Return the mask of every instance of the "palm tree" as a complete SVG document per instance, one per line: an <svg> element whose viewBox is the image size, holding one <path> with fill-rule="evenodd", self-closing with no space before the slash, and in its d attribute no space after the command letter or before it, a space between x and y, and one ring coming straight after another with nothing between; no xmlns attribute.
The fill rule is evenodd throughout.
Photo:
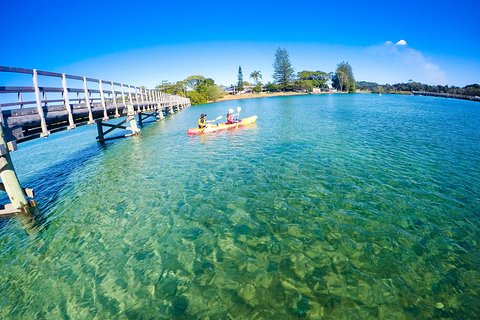
<svg viewBox="0 0 480 320"><path fill-rule="evenodd" d="M262 78L261 72L259 71L253 71L250 75L250 79L251 77L254 81L257 86L259 82L260 81L258 80Z"/></svg>

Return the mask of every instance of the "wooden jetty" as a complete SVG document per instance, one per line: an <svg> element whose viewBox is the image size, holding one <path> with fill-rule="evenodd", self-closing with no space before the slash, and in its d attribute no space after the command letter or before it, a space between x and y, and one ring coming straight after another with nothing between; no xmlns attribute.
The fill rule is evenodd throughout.
<svg viewBox="0 0 480 320"><path fill-rule="evenodd" d="M17 143L41 137L46 137L55 132L74 129L78 126L96 123L98 134L97 138L99 142L138 134L143 123L150 118L159 120L191 105L188 98L167 94L158 90L124 84L117 82L60 73L21 68L0 66L0 73L11 73L29 77L30 86L0 86L0 180L0 191L6 191L11 202L0 209L0 218L27 212L36 205L33 190L21 188L9 152L17 150ZM128 130L126 135L106 136L116 129Z"/></svg>
<svg viewBox="0 0 480 320"><path fill-rule="evenodd" d="M473 96L456 94L448 93L431 92L423 91L412 91L412 94L415 95L430 96L439 97L450 98L466 100L476 101L480 101L480 97L478 96Z"/></svg>

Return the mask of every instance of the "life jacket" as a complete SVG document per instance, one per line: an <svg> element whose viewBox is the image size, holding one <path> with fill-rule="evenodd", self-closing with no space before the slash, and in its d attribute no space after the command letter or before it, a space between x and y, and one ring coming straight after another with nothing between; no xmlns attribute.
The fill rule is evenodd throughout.
<svg viewBox="0 0 480 320"><path fill-rule="evenodd" d="M206 117L202 117L204 118L199 118L198 123L199 128L201 128L205 126L206 126L207 122Z"/></svg>
<svg viewBox="0 0 480 320"><path fill-rule="evenodd" d="M227 116L227 123L233 123L234 121L233 115L230 113L228 113Z"/></svg>

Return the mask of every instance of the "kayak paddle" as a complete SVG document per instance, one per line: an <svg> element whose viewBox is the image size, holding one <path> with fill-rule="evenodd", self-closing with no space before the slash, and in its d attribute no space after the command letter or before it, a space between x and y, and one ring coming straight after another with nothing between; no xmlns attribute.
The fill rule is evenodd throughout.
<svg viewBox="0 0 480 320"><path fill-rule="evenodd" d="M222 116L218 116L216 119L207 121L207 123L203 129L202 129L201 133L208 127L209 127L211 123L216 122L222 118Z"/></svg>
<svg viewBox="0 0 480 320"><path fill-rule="evenodd" d="M237 114L234 114L234 116L237 116L237 120L239 120L239 116L241 109L241 107L237 107Z"/></svg>

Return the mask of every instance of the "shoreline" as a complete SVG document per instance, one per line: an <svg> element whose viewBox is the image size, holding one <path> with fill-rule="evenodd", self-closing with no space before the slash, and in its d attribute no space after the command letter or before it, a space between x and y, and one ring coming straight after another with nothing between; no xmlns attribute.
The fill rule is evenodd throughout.
<svg viewBox="0 0 480 320"><path fill-rule="evenodd" d="M286 96L314 95L333 94L348 94L345 92L323 92L312 94L308 93L286 92L276 92L274 93L243 94L233 95L229 94L215 101L209 101L206 103L213 103L215 102L230 101L247 99L264 98ZM471 101L480 102L480 98L476 97L456 95L454 94L441 93L423 92L419 92L399 91L397 92L385 92L380 94L401 95L422 96L422 95L426 96L455 99ZM369 91L359 91L355 94L379 94Z"/></svg>
<svg viewBox="0 0 480 320"><path fill-rule="evenodd" d="M210 101L213 102L229 101L236 100L248 99L259 98L264 98L280 96L309 95L309 93L286 92L276 92L274 93L265 93L247 94L229 95L231 94L226 95L223 97L214 101Z"/></svg>

